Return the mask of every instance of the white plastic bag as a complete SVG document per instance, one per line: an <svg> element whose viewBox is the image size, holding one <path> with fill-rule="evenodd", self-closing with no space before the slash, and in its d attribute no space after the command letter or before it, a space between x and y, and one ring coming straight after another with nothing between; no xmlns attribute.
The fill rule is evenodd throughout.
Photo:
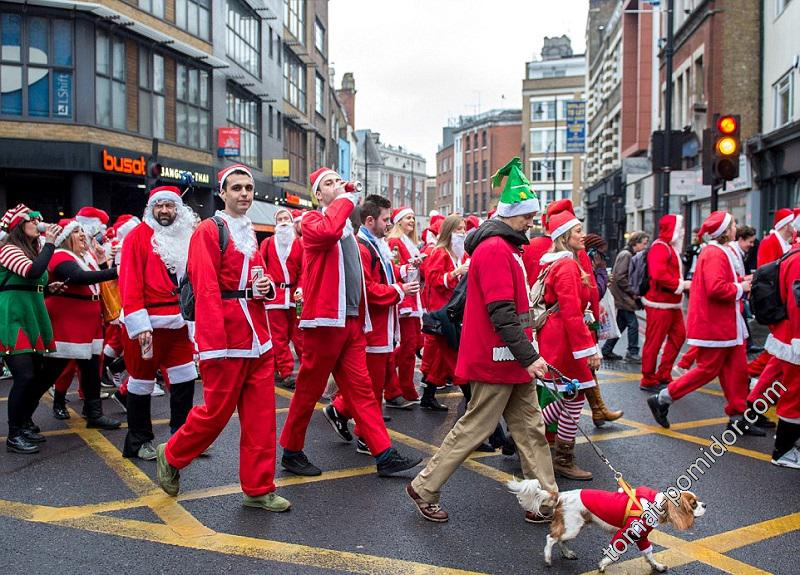
<svg viewBox="0 0 800 575"><path fill-rule="evenodd" d="M609 339L619 338L621 334L616 321L616 309L611 291L607 290L600 302L600 312L598 338L600 341Z"/></svg>

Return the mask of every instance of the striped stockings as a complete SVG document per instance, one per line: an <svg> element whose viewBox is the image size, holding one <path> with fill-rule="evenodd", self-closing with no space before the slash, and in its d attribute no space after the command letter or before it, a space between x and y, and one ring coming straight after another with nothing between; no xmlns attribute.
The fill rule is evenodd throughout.
<svg viewBox="0 0 800 575"><path fill-rule="evenodd" d="M560 441L567 442L571 442L575 440L578 431L576 421L579 420L584 403L584 396L581 392L577 397L562 401L558 401L551 403L544 407L542 411L545 423L550 424L557 421L558 423L557 437Z"/></svg>

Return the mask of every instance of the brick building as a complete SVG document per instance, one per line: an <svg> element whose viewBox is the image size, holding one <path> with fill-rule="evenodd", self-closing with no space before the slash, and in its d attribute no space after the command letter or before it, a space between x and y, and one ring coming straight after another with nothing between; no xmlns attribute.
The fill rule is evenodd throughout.
<svg viewBox="0 0 800 575"><path fill-rule="evenodd" d="M449 143L440 146L436 156L436 161L437 167L435 180L436 186L436 191L428 210L434 209L446 216L454 213L454 145L451 129Z"/></svg>

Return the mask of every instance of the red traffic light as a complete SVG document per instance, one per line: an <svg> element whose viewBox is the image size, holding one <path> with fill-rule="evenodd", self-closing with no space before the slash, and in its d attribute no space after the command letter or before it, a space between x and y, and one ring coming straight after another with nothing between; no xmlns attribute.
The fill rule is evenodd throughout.
<svg viewBox="0 0 800 575"><path fill-rule="evenodd" d="M738 128L738 121L736 117L729 115L725 115L720 117L717 121L717 130L722 134L728 135L732 134L736 132Z"/></svg>

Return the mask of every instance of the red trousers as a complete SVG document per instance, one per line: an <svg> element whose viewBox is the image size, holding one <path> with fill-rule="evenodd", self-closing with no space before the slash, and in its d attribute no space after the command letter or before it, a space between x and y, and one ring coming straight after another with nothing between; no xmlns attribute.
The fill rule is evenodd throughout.
<svg viewBox="0 0 800 575"><path fill-rule="evenodd" d="M693 346L690 346L685 354L683 355L678 363L678 367L685 369L689 369L693 365L696 360L697 354L697 347Z"/></svg>
<svg viewBox="0 0 800 575"><path fill-rule="evenodd" d="M382 408L382 400L384 390L391 380L391 373L393 364L392 359L392 353L366 353L367 368L369 372L375 401L380 409ZM339 413L348 418L353 418L353 410L345 398L342 394L337 394L332 403L332 404ZM361 437L359 425L357 423L354 429L356 436ZM377 456L379 452L372 454Z"/></svg>
<svg viewBox="0 0 800 575"><path fill-rule="evenodd" d="M153 336L153 358L148 360L141 359L141 348L138 339L132 339L127 336L127 332L123 330L123 345L126 368L129 374L126 390L137 395L149 395L154 389L157 369L161 370L166 385L179 384L184 382L193 381L197 378L197 371L193 360L194 346L189 338L188 328L185 326L179 329L156 329L152 332Z"/></svg>
<svg viewBox="0 0 800 575"><path fill-rule="evenodd" d="M425 334L424 341L423 361L421 366L421 370L427 383L439 387L444 386L449 378L454 385L462 385L467 382L455 376L455 372L457 361L457 351L451 348L448 344L445 337Z"/></svg>
<svg viewBox="0 0 800 575"><path fill-rule="evenodd" d="M779 417L792 423L800 423L800 366L784 361L780 361L781 371L781 382L786 389L785 391L779 387L775 388L777 392L782 392L778 401L776 411ZM775 394L771 392L766 395L768 402L770 397L774 402Z"/></svg>
<svg viewBox="0 0 800 575"><path fill-rule="evenodd" d="M122 325L115 323L110 323L106 325L105 331L104 354L112 358L120 357L123 353Z"/></svg>
<svg viewBox="0 0 800 575"><path fill-rule="evenodd" d="M392 446L373 387L367 364L366 339L359 318L347 317L344 328L330 327L320 327L304 330L304 352L296 382L296 390L291 399L288 416L280 437L280 444L285 449L298 452L304 448L306 432L315 407L325 389L329 375L333 374L341 394L349 407L364 440L373 454L379 454Z"/></svg>
<svg viewBox="0 0 800 575"><path fill-rule="evenodd" d="M771 353L764 351L757 356L754 360L749 363L747 367L748 373L751 377L759 377L772 357Z"/></svg>
<svg viewBox="0 0 800 575"><path fill-rule="evenodd" d="M642 352L642 373L641 386L655 386L662 382L669 383L672 379L672 370L673 364L686 338L686 333L682 309L662 309L646 306L646 321L645 340ZM657 366L658 355L663 343L664 346L660 365Z"/></svg>
<svg viewBox="0 0 800 575"><path fill-rule="evenodd" d="M289 344L293 343L298 357L302 357L302 345L300 341L300 331L297 325L297 320L295 308L287 309L271 309L267 310L275 360L275 371L284 379L293 373L295 362Z"/></svg>
<svg viewBox="0 0 800 575"><path fill-rule="evenodd" d="M745 344L739 346L715 348L711 347L697 347L697 366L667 386L668 392L673 400L677 400L707 384L716 377L718 377L726 399L725 413L730 416L743 414L746 408L746 400L748 392L748 379L746 367L746 355Z"/></svg>
<svg viewBox="0 0 800 575"><path fill-rule="evenodd" d="M80 383L80 371L78 367L77 361L73 359L69 361L64 369L54 382L54 389L59 392L66 394L70 387L75 376L77 376ZM79 394L82 399L83 397L83 392L79 385Z"/></svg>
<svg viewBox="0 0 800 575"><path fill-rule="evenodd" d="M203 383L204 404L193 406L186 421L168 441L165 454L168 462L178 469L184 468L211 445L228 423L234 411L238 409L240 428L240 456L239 469L242 491L249 496L258 496L275 491L276 425L274 383L274 359L271 351L257 358L231 358L202 360L199 365Z"/></svg>
<svg viewBox="0 0 800 575"><path fill-rule="evenodd" d="M421 323L419 318L408 316L399 318L400 330L400 344L393 354L393 362L396 370L392 370L392 377L385 391L385 399L392 399L401 396L410 401L415 401L419 399L414 382L414 375L416 363L416 351L422 344L420 327Z"/></svg>
<svg viewBox="0 0 800 575"><path fill-rule="evenodd" d="M776 381L781 379L782 374L785 369L784 365L793 365L779 360L776 356L769 355L769 359L765 367L763 368L756 384L747 397L747 402L752 402L763 395L766 390Z"/></svg>

